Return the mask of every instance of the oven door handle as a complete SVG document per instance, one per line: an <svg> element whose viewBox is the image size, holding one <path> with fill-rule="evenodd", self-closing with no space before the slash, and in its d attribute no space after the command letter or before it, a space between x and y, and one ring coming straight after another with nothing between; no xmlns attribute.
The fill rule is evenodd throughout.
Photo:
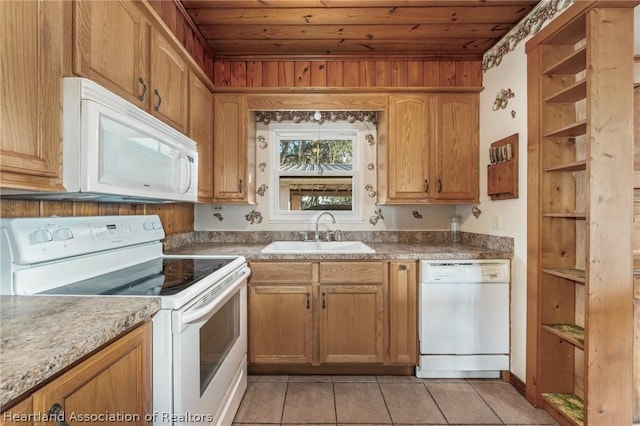
<svg viewBox="0 0 640 426"><path fill-rule="evenodd" d="M185 325L193 322L205 316L210 313L214 305L219 304L221 299L223 300L227 298L231 293L235 291L239 283L245 280L251 273L250 268L246 267L242 269L242 274L231 284L227 288L219 297L214 298L211 302L204 306L189 312L182 314L180 321L182 325Z"/></svg>

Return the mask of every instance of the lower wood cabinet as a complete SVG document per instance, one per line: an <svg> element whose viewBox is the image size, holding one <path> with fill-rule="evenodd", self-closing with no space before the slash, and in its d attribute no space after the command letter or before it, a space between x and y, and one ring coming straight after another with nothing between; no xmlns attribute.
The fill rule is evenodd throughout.
<svg viewBox="0 0 640 426"><path fill-rule="evenodd" d="M273 363L310 364L312 360L312 338L313 332L311 298L312 290L311 285L266 285L262 286L250 286L249 291L249 347L249 363Z"/></svg>
<svg viewBox="0 0 640 426"><path fill-rule="evenodd" d="M151 322L148 322L115 341L41 388L37 389L29 398L5 411L16 415L20 413L28 414L29 410L41 416L57 409L64 414L64 420L69 424L85 423L90 424L108 424L123 423L137 425L145 425L151 423L145 419L145 415L151 412L152 393L151 372L152 365L151 352ZM25 424L32 424L4 414L0 416L0 425ZM117 418L120 414L128 417ZM19 420L14 422L11 418Z"/></svg>
<svg viewBox="0 0 640 426"><path fill-rule="evenodd" d="M249 285L249 363L255 365L276 364L318 366L362 364L371 365L414 365L417 359L417 265L415 261L399 262L369 261L285 261L279 262L257 261L251 263L252 274Z"/></svg>
<svg viewBox="0 0 640 426"><path fill-rule="evenodd" d="M389 290L388 294L389 304L389 355L391 364L417 364L418 356L418 267L417 261L391 261L388 266L389 270Z"/></svg>

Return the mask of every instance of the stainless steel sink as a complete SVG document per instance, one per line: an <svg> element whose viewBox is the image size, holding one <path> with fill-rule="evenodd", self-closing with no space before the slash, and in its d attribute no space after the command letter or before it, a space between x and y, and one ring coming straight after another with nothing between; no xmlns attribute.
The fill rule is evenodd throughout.
<svg viewBox="0 0 640 426"><path fill-rule="evenodd" d="M338 254L343 253L347 254L370 253L375 253L375 250L360 241L274 241L260 251L264 254L294 254L299 253L330 254L334 253Z"/></svg>

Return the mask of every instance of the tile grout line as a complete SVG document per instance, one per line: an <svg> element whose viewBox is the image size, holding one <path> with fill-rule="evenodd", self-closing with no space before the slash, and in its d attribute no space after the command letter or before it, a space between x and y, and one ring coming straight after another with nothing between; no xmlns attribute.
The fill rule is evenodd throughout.
<svg viewBox="0 0 640 426"><path fill-rule="evenodd" d="M502 418L494 409L482 396L477 390L473 384L467 379L465 379L465 381L473 390L478 396L489 408L503 424L506 424L504 420Z"/></svg>
<svg viewBox="0 0 640 426"><path fill-rule="evenodd" d="M285 408L286 404L287 397L290 380L290 376L287 377L285 392L281 413L280 420L280 424L281 426L283 425Z"/></svg>
<svg viewBox="0 0 640 426"><path fill-rule="evenodd" d="M421 381L431 399L432 399L437 408L441 414L447 425L451 424L448 419L443 410L442 410L434 396L431 393L427 385L426 379L422 379Z"/></svg>

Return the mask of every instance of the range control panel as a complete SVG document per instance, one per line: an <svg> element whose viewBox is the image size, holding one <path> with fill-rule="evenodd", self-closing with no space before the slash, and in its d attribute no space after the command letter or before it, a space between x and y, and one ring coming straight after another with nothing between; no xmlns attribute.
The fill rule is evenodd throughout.
<svg viewBox="0 0 640 426"><path fill-rule="evenodd" d="M161 221L157 215L132 215L130 216L98 216L0 219L0 228L3 238L10 248L13 263L23 265L33 264L123 247L136 244L159 241L165 236Z"/></svg>

